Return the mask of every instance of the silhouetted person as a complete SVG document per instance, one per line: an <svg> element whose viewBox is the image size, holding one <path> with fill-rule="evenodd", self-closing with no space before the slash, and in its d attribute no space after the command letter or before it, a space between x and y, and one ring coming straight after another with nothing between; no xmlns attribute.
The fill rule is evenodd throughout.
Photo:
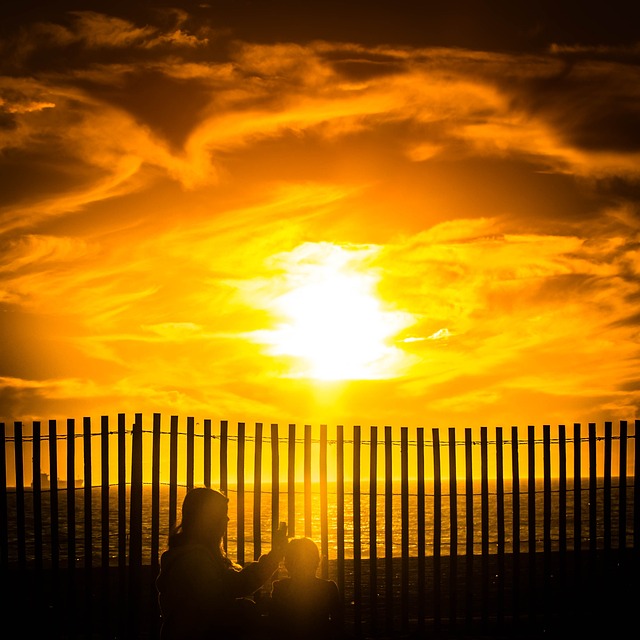
<svg viewBox="0 0 640 640"><path fill-rule="evenodd" d="M342 636L344 619L343 604L337 585L334 581L317 577L316 573L320 560L319 550L315 542L308 538L295 538L289 541L285 551L284 562L288 577L273 581L269 610L270 627L274 638L282 638L286 640L337 639Z"/></svg>
<svg viewBox="0 0 640 640"><path fill-rule="evenodd" d="M169 536L168 549L162 555L156 584L162 620L161 640L222 640L240 638L251 630L258 617L256 604L247 597L260 588L277 569L287 543L286 527L282 527L275 533L272 551L243 568L229 559L222 543L228 522L228 499L220 492L206 488L194 488L186 493L182 506L182 520Z"/></svg>

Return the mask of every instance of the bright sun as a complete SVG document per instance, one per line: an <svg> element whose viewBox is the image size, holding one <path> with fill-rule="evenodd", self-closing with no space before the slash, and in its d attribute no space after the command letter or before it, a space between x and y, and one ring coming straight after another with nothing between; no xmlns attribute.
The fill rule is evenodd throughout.
<svg viewBox="0 0 640 640"><path fill-rule="evenodd" d="M299 365L293 375L323 380L360 379L392 377L403 352L388 344L391 337L408 324L407 314L384 310L375 292L378 277L370 272L358 270L358 262L363 260L363 252L330 244L306 245L305 259L289 272L289 289L276 298L275 305L284 321L274 330L262 334L270 346L271 355L293 356ZM313 257L309 259L310 250Z"/></svg>

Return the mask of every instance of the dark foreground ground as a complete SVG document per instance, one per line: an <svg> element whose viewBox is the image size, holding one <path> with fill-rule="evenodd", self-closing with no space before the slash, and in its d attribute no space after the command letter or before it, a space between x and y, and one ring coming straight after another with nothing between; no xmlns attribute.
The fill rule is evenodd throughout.
<svg viewBox="0 0 640 640"><path fill-rule="evenodd" d="M459 640L477 638L510 639L589 638L593 636L617 638L635 637L640 613L640 564L637 551L612 551L589 554L565 554L474 557L468 566L464 556L452 559L444 556L439 562L433 558L386 561L380 558L375 566L365 559L359 569L348 559L344 565L344 592L346 608L345 639L410 639ZM3 638L40 638L65 640L69 638L157 640L160 622L154 585L157 568L147 566L131 572L127 567L60 569L1 566ZM329 576L339 583L337 562L329 563ZM259 608L268 594L268 586L256 598ZM267 621L258 637L269 640ZM371 569L375 569L375 589L371 589Z"/></svg>

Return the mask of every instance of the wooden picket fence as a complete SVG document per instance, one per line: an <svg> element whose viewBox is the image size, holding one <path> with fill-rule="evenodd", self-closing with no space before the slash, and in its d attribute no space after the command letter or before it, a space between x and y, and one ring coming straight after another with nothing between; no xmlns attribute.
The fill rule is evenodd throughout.
<svg viewBox="0 0 640 640"><path fill-rule="evenodd" d="M586 631L624 621L638 593L636 576L640 543L640 443L640 422L612 422L518 428L441 429L310 425L246 424L204 419L152 416L118 414L92 419L41 422L0 424L0 566L7 602L5 625L12 618L26 630L49 637L157 638L160 621L154 584L167 534L178 519L181 497L192 486L212 486L231 497L232 517L226 543L229 554L243 564L268 550L271 533L282 519L289 523L290 535L314 537L322 552L321 574L336 581L345 600L348 634L354 637L388 637L473 631L545 633L584 624ZM265 604L267 585L254 596L258 605Z"/></svg>

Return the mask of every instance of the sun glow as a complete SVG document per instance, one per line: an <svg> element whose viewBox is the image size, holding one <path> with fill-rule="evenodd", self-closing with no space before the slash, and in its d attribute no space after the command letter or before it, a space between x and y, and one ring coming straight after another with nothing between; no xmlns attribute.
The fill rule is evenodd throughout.
<svg viewBox="0 0 640 640"><path fill-rule="evenodd" d="M303 260L293 263L289 268L290 289L276 299L275 306L284 321L263 336L270 345L271 355L293 356L295 363L292 375L322 380L367 379L391 377L396 374L403 352L389 343L392 336L409 323L408 314L385 310L381 301L375 293L378 275L359 264L372 250L348 249L334 245L323 243L318 245L304 245Z"/></svg>

